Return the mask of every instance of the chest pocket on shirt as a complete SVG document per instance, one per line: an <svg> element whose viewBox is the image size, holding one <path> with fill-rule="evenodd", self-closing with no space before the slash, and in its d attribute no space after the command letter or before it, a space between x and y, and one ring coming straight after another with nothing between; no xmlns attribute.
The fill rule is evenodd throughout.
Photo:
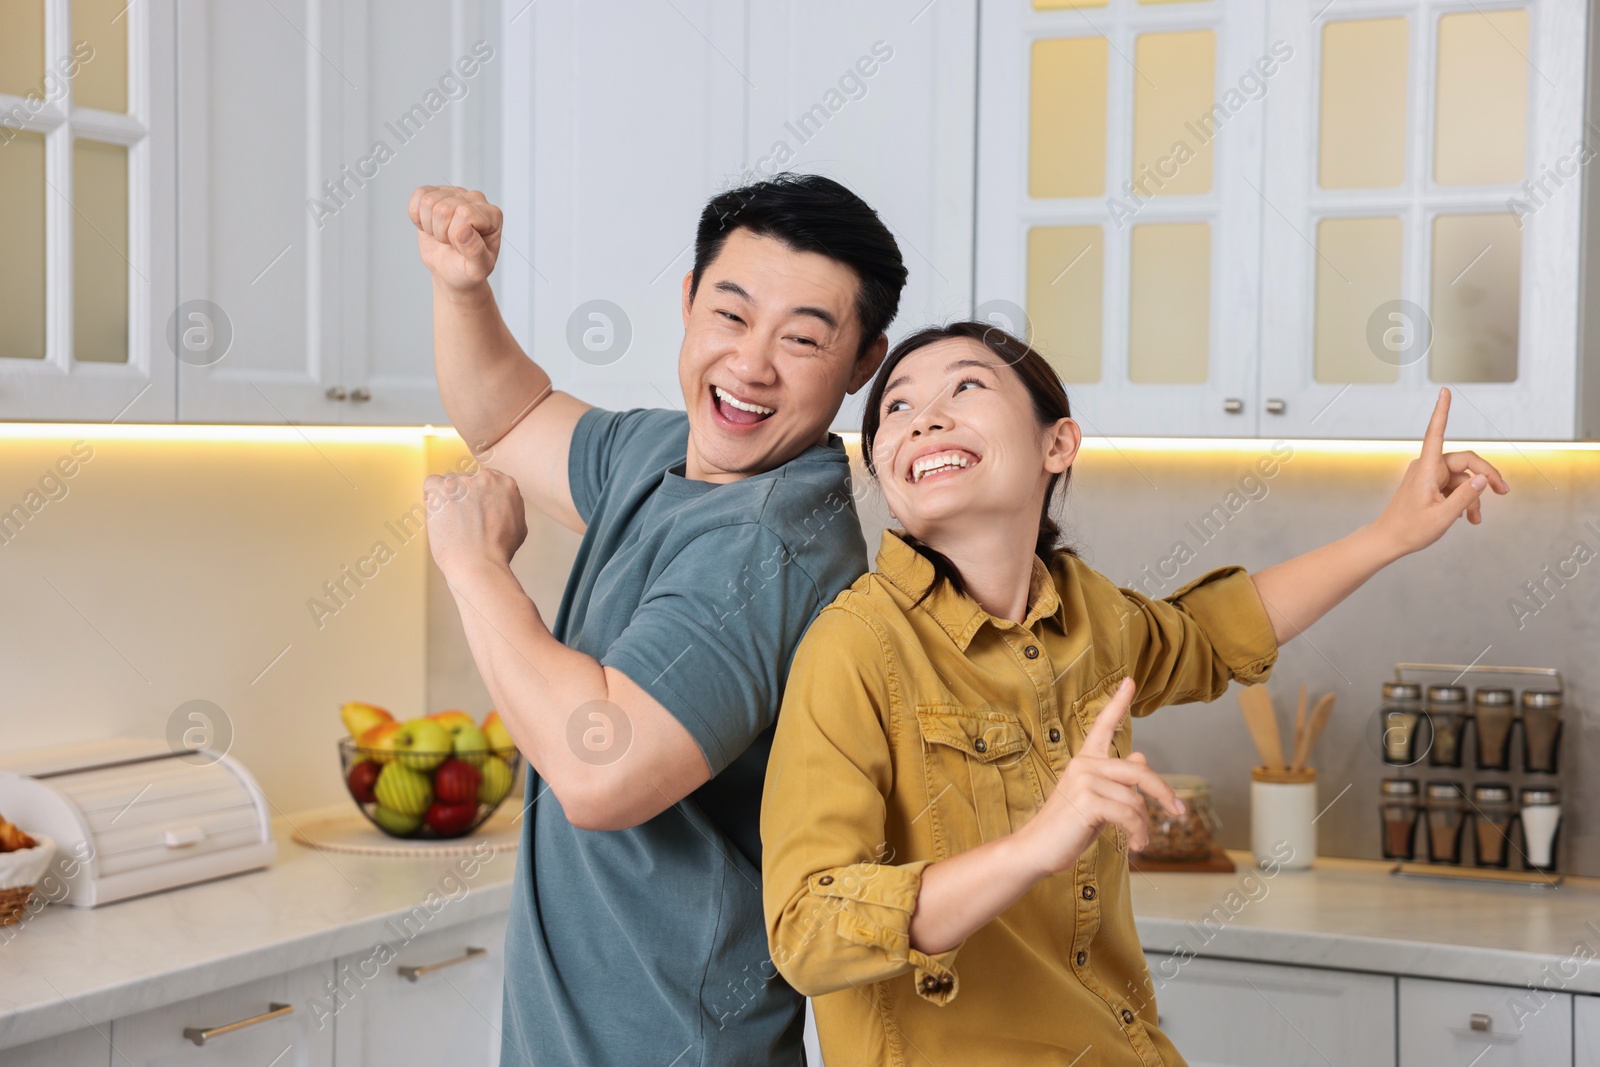
<svg viewBox="0 0 1600 1067"><path fill-rule="evenodd" d="M942 859L1012 832L1037 812L1044 799L1039 777L1031 758L1029 739L1017 717L1008 713L974 709L956 704L918 704L917 709L926 772L928 808L936 848Z"/></svg>

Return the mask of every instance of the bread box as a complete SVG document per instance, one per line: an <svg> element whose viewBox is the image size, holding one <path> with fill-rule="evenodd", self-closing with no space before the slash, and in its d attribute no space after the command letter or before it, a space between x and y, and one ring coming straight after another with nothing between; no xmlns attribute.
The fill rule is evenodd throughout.
<svg viewBox="0 0 1600 1067"><path fill-rule="evenodd" d="M37 892L51 900L90 907L270 865L276 856L266 799L249 773L229 756L173 749L161 739L112 738L0 756L0 812L23 829L53 837L58 850L52 874L45 876ZM45 882L56 880L59 886L47 895Z"/></svg>

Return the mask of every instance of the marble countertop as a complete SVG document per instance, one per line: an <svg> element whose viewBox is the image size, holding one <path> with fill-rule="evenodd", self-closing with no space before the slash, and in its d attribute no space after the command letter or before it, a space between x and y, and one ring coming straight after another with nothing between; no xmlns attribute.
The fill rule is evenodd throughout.
<svg viewBox="0 0 1600 1067"><path fill-rule="evenodd" d="M454 896L433 919L442 927L507 911L517 851L503 848L481 865L464 890L450 891L451 857L408 858L320 852L291 839L293 820L317 814L298 813L273 820L279 860L267 869L93 909L51 905L0 936L0 1048L11 1047L365 949L392 935L387 925L435 894ZM1231 853L1240 870L1230 874L1133 874L1133 900L1142 942L1149 952L1187 951L1200 955L1523 986L1546 979L1544 968L1577 975L1559 986L1570 992L1600 993L1600 880L1575 878L1552 890L1394 878L1383 863L1320 858L1314 871L1267 873L1250 868L1248 854ZM1580 946L1585 963L1563 966Z"/></svg>
<svg viewBox="0 0 1600 1067"><path fill-rule="evenodd" d="M1390 863L1320 857L1310 871L1280 870L1275 876L1254 867L1249 852L1229 852L1238 869L1233 874L1131 874L1132 900L1142 944L1148 953L1164 952L1520 986L1532 983L1568 992L1600 993L1600 879L1568 877L1556 888L1393 876Z"/></svg>
<svg viewBox="0 0 1600 1067"><path fill-rule="evenodd" d="M367 949L396 935L387 925L437 895L431 925L441 928L508 911L517 849L503 847L479 864L472 878L461 879L458 857L366 855L313 849L291 838L295 822L349 807L341 806L289 814L272 820L279 856L272 867L94 908L48 905L14 927L0 928L0 1048L10 1047L177 1002L217 990ZM509 804L490 820L489 830L510 823L519 809Z"/></svg>

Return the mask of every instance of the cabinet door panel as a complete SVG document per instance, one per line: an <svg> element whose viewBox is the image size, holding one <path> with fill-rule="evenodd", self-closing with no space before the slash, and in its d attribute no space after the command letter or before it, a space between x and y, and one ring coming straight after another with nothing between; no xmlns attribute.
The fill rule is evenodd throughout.
<svg viewBox="0 0 1600 1067"><path fill-rule="evenodd" d="M1472 1063L1477 1067L1556 1067L1573 1062L1573 996L1561 993L1537 993L1528 989L1406 978L1399 978L1400 1067L1430 1067L1442 1063Z"/></svg>
<svg viewBox="0 0 1600 1067"><path fill-rule="evenodd" d="M325 996L331 970L325 962L114 1021L110 1031L117 1063L141 1067L166 1067L170 1065L231 1067L237 1064L271 1064L275 1067L333 1067L333 1028L330 1020L314 1009ZM246 1025L232 1031L208 1037L199 1047L184 1031L214 1030L257 1018L275 1010L274 1006L291 1008L289 1012Z"/></svg>
<svg viewBox="0 0 1600 1067"><path fill-rule="evenodd" d="M1395 1064L1395 999L1394 978L1329 970L1158 955L1148 956L1161 1027L1193 1067L1377 1067Z"/></svg>
<svg viewBox="0 0 1600 1067"><path fill-rule="evenodd" d="M62 1067L65 1063L78 1067L109 1067L112 1061L109 1025L103 1025L98 1029L88 1027L55 1037L0 1051L0 1067Z"/></svg>
<svg viewBox="0 0 1600 1067"><path fill-rule="evenodd" d="M1588 995L1578 995L1573 997L1574 1023L1574 1067L1600 1067L1600 996Z"/></svg>
<svg viewBox="0 0 1600 1067"><path fill-rule="evenodd" d="M404 943L389 941L389 951L342 957L334 963L340 994L336 1017L337 1057L340 1067L391 1067L397 1063L415 1067L493 1067L500 1059L506 916L499 916L435 930L425 930ZM410 981L403 968L430 968L442 963L446 966L428 970Z"/></svg>

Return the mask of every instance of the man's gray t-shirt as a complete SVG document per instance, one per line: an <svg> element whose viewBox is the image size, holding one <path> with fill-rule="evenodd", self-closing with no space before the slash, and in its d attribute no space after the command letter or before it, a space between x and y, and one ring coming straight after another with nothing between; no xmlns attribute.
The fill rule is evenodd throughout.
<svg viewBox="0 0 1600 1067"><path fill-rule="evenodd" d="M706 785L641 826L614 832L578 830L531 768L507 939L502 1064L581 1067L791 1064L801 1062L802 1001L769 962L760 891L759 805L772 732L793 652L816 613L866 570L865 551L850 489L848 458L837 436L763 475L724 484L685 479L687 417L671 410L590 411L581 416L572 439L568 472L572 496L586 529L552 632L560 641L624 673L670 711L696 739L714 775ZM571 737L595 728L593 759L630 758L605 749L618 735L580 710Z"/></svg>

